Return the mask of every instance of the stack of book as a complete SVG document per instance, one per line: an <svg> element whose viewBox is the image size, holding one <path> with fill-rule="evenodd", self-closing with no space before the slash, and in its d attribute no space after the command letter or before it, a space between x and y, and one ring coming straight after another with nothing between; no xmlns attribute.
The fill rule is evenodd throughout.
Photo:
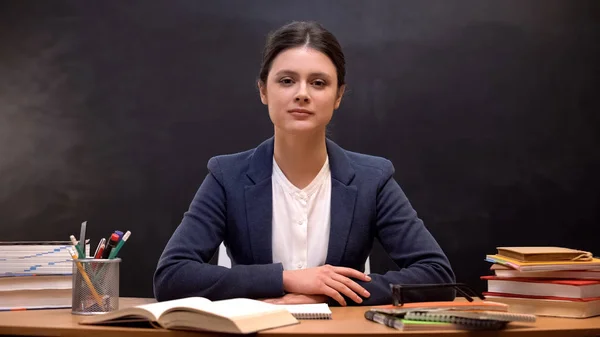
<svg viewBox="0 0 600 337"><path fill-rule="evenodd" d="M486 261L494 263L491 267L494 276L482 276L482 279L487 280L488 291L483 293L488 300L509 304L509 311L517 313L529 313L541 316L584 318L600 315L600 259L594 257L590 252L560 247L497 247L497 255L486 255Z"/></svg>
<svg viewBox="0 0 600 337"><path fill-rule="evenodd" d="M68 241L35 242L27 241L0 242L0 311L13 310L52 308L67 308L71 306L72 277L72 260L66 248L72 247L72 243Z"/></svg>

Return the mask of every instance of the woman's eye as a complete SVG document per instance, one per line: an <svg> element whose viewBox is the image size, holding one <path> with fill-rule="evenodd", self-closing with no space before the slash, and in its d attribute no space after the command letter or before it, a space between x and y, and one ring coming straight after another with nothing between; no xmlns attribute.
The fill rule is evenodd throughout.
<svg viewBox="0 0 600 337"><path fill-rule="evenodd" d="M284 78L279 81L280 83L288 85L293 83L293 80L289 78Z"/></svg>
<svg viewBox="0 0 600 337"><path fill-rule="evenodd" d="M322 80L316 80L313 82L313 86L314 85L318 87L322 87L326 85L326 82Z"/></svg>

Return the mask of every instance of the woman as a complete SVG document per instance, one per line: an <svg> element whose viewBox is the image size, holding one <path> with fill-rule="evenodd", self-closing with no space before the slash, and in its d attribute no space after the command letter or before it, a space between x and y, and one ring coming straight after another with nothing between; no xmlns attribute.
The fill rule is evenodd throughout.
<svg viewBox="0 0 600 337"><path fill-rule="evenodd" d="M392 303L390 284L454 283L454 274L443 251L421 221L393 177L394 166L386 159L346 151L326 138L326 128L344 94L345 63L341 47L333 35L316 23L294 22L271 33L266 44L258 84L261 102L266 105L274 127L274 136L253 149L245 152L211 158L208 163L209 172L160 258L154 278L154 291L158 301L199 295L214 300L237 297L258 298L277 303L310 303L323 302L371 305ZM362 272L376 236L401 270L367 276ZM223 239L232 262L232 269L208 264ZM433 293L407 294L406 300L418 301L452 299L454 294L451 290Z"/></svg>

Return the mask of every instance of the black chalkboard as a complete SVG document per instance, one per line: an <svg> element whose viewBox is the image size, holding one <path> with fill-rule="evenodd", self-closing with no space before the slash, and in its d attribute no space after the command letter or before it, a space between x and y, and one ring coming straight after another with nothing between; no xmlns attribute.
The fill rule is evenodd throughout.
<svg viewBox="0 0 600 337"><path fill-rule="evenodd" d="M272 127L255 85L266 32L292 20L316 20L337 35L346 52L348 92L330 127L330 137L346 149L387 157L395 163L397 180L452 262L459 281L486 289L479 276L489 273L484 257L499 245L558 245L598 252L600 179L599 26L597 1L481 1L210 1L5 1L0 2L0 237L4 240L63 240L78 232L81 221L88 220L88 236L95 242L115 229L132 231L131 241L123 248L122 296L152 296L152 276L158 257L206 173L206 163L210 156L249 149L271 135ZM380 246L375 246L370 268L378 273L395 267Z"/></svg>

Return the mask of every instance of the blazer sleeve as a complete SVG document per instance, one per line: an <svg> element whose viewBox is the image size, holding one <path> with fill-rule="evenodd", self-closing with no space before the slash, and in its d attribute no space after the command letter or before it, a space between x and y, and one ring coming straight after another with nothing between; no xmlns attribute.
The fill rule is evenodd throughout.
<svg viewBox="0 0 600 337"><path fill-rule="evenodd" d="M390 304L392 301L390 284L431 284L454 283L455 277L449 261L439 245L428 230L411 205L405 194L393 177L394 168L391 162L386 161L382 174L376 202L376 228L377 236L385 250L401 270L395 271L389 271L384 274L370 274L371 282L357 282L370 292L370 297L365 299L361 305L369 305ZM440 290L414 291L406 292L404 301L411 302L453 300L455 296L455 290L447 288ZM346 302L354 304L351 299Z"/></svg>
<svg viewBox="0 0 600 337"><path fill-rule="evenodd" d="M282 275L283 268L281 264L251 265L237 265L230 268L214 265L208 263L224 239L227 221L226 194L222 181L223 177L216 158L210 158L208 165L209 172L195 195L188 210L167 244L159 260L153 279L154 293L157 300L161 301L194 296L204 297L213 300L241 297L256 298L278 297L284 295Z"/></svg>

